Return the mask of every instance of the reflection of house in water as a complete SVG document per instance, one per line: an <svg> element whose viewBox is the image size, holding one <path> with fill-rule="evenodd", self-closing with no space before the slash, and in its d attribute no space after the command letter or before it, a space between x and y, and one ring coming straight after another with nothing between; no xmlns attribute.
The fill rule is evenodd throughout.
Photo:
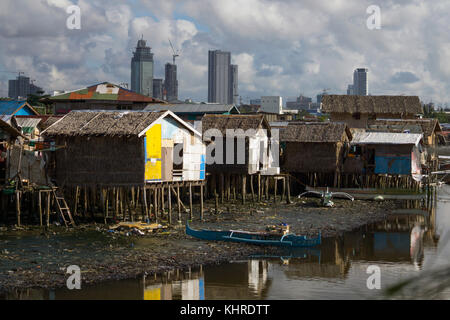
<svg viewBox="0 0 450 320"><path fill-rule="evenodd" d="M305 278L345 278L350 268L350 261L345 257L343 249L341 238L326 238L322 240L322 244L320 247L320 254L308 254L305 258L299 259L295 258L290 260L288 265L284 268L284 272L287 277L292 279Z"/></svg>
<svg viewBox="0 0 450 320"><path fill-rule="evenodd" d="M268 263L266 260L248 260L248 285L251 290L256 294L260 295L265 287L267 281Z"/></svg>
<svg viewBox="0 0 450 320"><path fill-rule="evenodd" d="M259 260L251 260L243 262L224 264L209 267L204 277L205 281L205 293L206 299L229 299L230 296L237 300L256 299L264 299L267 295L268 290L271 284L271 279L267 278L268 268L268 262Z"/></svg>

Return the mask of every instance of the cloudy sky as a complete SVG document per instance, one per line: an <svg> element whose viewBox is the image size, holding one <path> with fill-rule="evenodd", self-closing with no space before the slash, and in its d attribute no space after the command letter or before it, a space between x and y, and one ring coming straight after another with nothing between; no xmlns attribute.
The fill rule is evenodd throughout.
<svg viewBox="0 0 450 320"><path fill-rule="evenodd" d="M0 71L22 71L47 91L76 89L100 82L107 81L119 84L130 82L130 60L137 41L142 35L153 50L155 62L155 77L162 79L164 64L173 58L168 39L181 54L177 61L179 80L179 98L205 101L207 97L207 70L208 50L219 49L232 52L232 62L239 65L239 92L244 102L262 95L281 95L286 100L302 94L314 97L324 89L332 93L345 93L348 84L352 82L352 71L358 67L369 67L369 90L372 95L393 94L418 95L425 102L450 103L450 0L421 1L415 0L282 0L277 1L259 0L162 0L158 1L146 0L0 0ZM71 5L78 5L81 10L81 29L70 30L65 26L69 15L65 10ZM381 28L370 30L366 25L371 16L366 10L372 4L381 9ZM12 73L0 72L0 96L7 96L7 80L16 76Z"/></svg>

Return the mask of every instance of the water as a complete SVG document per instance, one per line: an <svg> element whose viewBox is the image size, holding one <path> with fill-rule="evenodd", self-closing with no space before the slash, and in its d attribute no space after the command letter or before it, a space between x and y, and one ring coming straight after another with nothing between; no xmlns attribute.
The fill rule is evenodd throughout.
<svg viewBox="0 0 450 320"><path fill-rule="evenodd" d="M436 290L439 284L443 284L442 276L434 272L450 264L450 186L443 186L438 189L437 203L431 212L416 210L403 210L400 214L391 216L388 220L361 228L337 238L325 239L319 248L280 251L276 256L268 256L262 253L244 261L235 261L223 264L194 269L189 272L177 272L161 275L149 275L143 278L108 282L92 286L85 286L80 290L47 290L33 289L12 293L6 298L19 299L355 299L398 298L450 298L450 284ZM381 290L367 288L368 277L367 268L372 265L379 266L381 273ZM398 290L388 296L385 291L394 284L414 278L402 290ZM443 276L450 279L450 273Z"/></svg>

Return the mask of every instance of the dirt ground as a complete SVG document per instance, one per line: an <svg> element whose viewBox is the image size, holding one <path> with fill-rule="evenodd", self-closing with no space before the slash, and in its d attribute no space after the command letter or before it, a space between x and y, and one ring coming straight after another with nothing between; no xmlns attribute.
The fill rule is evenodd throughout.
<svg viewBox="0 0 450 320"><path fill-rule="evenodd" d="M144 273L157 273L175 269L184 269L191 266L205 265L246 258L250 254L273 251L278 249L273 247L263 247L238 243L203 241L185 235L184 224L170 227L165 232L142 235L126 235L126 233L109 232L111 225L89 223L70 228L52 225L47 230L36 226L19 228L12 226L0 228L0 292L34 287L47 288L55 288L65 286L67 277L66 268L70 265L78 265L82 271L82 284L91 284L107 280L131 278L140 276ZM332 237L354 229L366 224L384 219L392 209L399 207L399 203L392 201L353 201L334 199L336 207L330 208L321 207L317 198L295 199L293 204L276 204L264 202L257 204L224 203L216 215L213 202L205 202L205 221L201 222L195 219L191 223L191 227L209 229L239 229L251 231L263 231L267 225L286 223L290 225L290 231L300 235L316 236L320 230L322 237Z"/></svg>

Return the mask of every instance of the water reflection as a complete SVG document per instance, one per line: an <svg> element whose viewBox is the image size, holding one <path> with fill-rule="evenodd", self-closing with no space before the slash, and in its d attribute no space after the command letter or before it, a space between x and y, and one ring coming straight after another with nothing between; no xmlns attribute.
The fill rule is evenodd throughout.
<svg viewBox="0 0 450 320"><path fill-rule="evenodd" d="M418 274L441 260L441 264L448 264L450 248L444 240L450 237L448 230L450 219L448 215L450 202L438 203L427 209L420 201L410 201L401 209L384 221L372 224L334 238L326 238L320 247L312 248L280 249L276 254L267 252L263 247L260 253L252 256L247 260L191 269L186 272L178 271L157 275L148 275L140 279L108 282L93 286L83 286L82 290L30 290L9 293L5 298L10 299L137 299L154 300L187 299L191 300L214 299L359 299L377 297L381 293L366 288L367 266L375 264L381 268L383 288ZM410 297L410 292L403 296Z"/></svg>

